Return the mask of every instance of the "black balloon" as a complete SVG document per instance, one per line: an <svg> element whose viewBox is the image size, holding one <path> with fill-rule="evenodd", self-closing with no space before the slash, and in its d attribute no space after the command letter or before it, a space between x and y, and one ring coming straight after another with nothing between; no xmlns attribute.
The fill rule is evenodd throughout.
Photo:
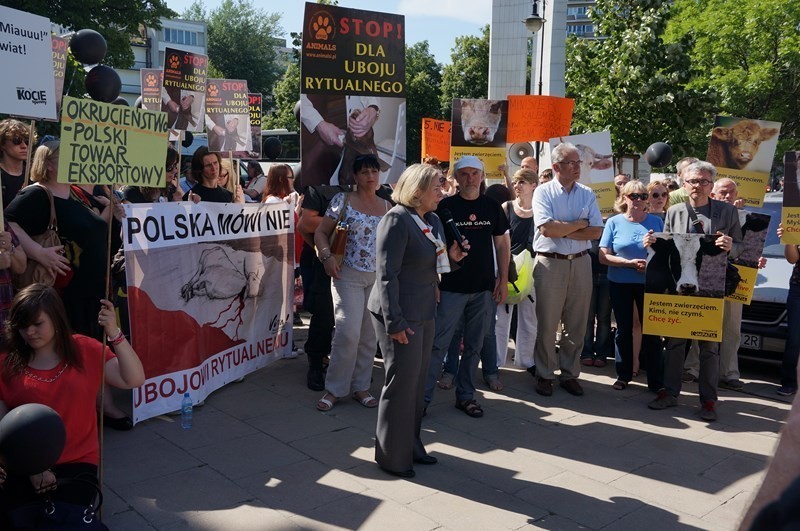
<svg viewBox="0 0 800 531"><path fill-rule="evenodd" d="M188 148L192 145L193 141L193 134L189 131L185 131L183 136L182 145L184 148Z"/></svg>
<svg viewBox="0 0 800 531"><path fill-rule="evenodd" d="M28 476L40 473L55 465L65 447L66 431L61 417L50 407L40 404L31 403L20 406L10 411L0 422L0 459L5 467L19 475Z"/></svg>
<svg viewBox="0 0 800 531"><path fill-rule="evenodd" d="M273 160L280 156L282 149L282 145L280 139L276 137L269 137L264 140L263 145L263 156L268 159Z"/></svg>
<svg viewBox="0 0 800 531"><path fill-rule="evenodd" d="M129 102L124 98L120 96L119 95L112 103L116 105L129 106L130 106Z"/></svg>
<svg viewBox="0 0 800 531"><path fill-rule="evenodd" d="M656 142L649 146L645 154L645 160L653 167L663 167L669 164L673 155L672 148L667 144L663 142Z"/></svg>
<svg viewBox="0 0 800 531"><path fill-rule="evenodd" d="M90 29L81 29L70 39L70 49L74 57L80 62L87 65L98 64L102 62L107 52L107 44L105 39L102 35L95 31Z"/></svg>
<svg viewBox="0 0 800 531"><path fill-rule="evenodd" d="M138 109L142 109L143 107L143 100L142 96L139 96L135 101L134 107Z"/></svg>
<svg viewBox="0 0 800 531"><path fill-rule="evenodd" d="M114 102L119 97L121 90L121 80L118 74L112 68L102 65L98 65L91 69L86 77L85 84L87 91L92 99L103 102L110 103Z"/></svg>

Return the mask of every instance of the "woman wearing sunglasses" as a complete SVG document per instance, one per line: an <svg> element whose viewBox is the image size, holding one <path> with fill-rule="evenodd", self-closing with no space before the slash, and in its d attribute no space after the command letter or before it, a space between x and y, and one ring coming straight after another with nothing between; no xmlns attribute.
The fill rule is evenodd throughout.
<svg viewBox="0 0 800 531"><path fill-rule="evenodd" d="M632 379L633 365L633 319L634 303L641 323L643 306L646 260L647 252L643 245L643 238L649 231L658 232L663 230L663 220L647 212L647 202L649 195L644 184L639 181L631 181L624 185L614 207L620 214L612 217L608 220L600 240L600 262L609 266L608 271L609 288L612 308L616 317L617 329L615 338L617 349L616 370L618 379L613 385L614 390L623 390ZM662 371L658 368L660 357L660 339L656 336L642 335L642 353L646 356L648 385L651 390L658 391L662 384Z"/></svg>
<svg viewBox="0 0 800 531"><path fill-rule="evenodd" d="M648 184L647 188L648 198L647 202L650 213L658 217L663 221L665 217L666 211L669 207L669 191L666 185L661 181L653 181Z"/></svg>
<svg viewBox="0 0 800 531"><path fill-rule="evenodd" d="M0 122L0 178L2 182L2 198L3 208L7 207L23 186L25 169L25 163L28 158L29 126L18 120L9 118Z"/></svg>

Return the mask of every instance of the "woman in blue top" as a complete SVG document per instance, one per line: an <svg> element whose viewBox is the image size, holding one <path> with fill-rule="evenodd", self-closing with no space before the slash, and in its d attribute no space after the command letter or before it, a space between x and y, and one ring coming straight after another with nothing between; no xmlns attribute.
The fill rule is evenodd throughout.
<svg viewBox="0 0 800 531"><path fill-rule="evenodd" d="M648 194L645 185L639 181L631 181L623 186L614 208L621 213L608 219L600 241L599 261L609 266L608 275L611 303L617 322L616 340L617 352L616 366L617 380L612 387L617 390L624 390L633 377L633 312L635 303L640 322L642 322L646 260L647 252L643 245L643 236L649 232L662 232L664 222L656 216L647 213ZM646 360L648 387L655 392L662 387L663 372L660 368L661 352L661 342L659 336L643 335L641 352Z"/></svg>

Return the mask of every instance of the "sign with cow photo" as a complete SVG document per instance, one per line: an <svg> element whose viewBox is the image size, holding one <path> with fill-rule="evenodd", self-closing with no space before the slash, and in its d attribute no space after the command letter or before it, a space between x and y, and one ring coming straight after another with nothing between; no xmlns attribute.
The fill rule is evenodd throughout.
<svg viewBox="0 0 800 531"><path fill-rule="evenodd" d="M763 252L771 217L765 214L739 210L739 215L743 238L741 246L742 250L736 258L732 259L726 274L726 300L749 305L751 301L758 273L759 265Z"/></svg>
<svg viewBox="0 0 800 531"><path fill-rule="evenodd" d="M656 233L656 242L647 249L647 262L645 285L643 333L660 336L721 342L722 337L722 326L724 299L726 288L727 253L715 245L716 235L677 233Z"/></svg>
<svg viewBox="0 0 800 531"><path fill-rule="evenodd" d="M613 167L611 139L609 130L600 132L569 136L563 136L550 139L550 151L563 142L573 143L579 151L581 164L581 174L578 182L590 187L594 191L602 216L606 218L615 214L613 207L616 199L616 191L614 185L614 171Z"/></svg>
<svg viewBox="0 0 800 531"><path fill-rule="evenodd" d="M781 123L768 121L721 116L716 116L714 126L711 132L706 160L717 168L718 178L727 177L735 181L737 185L739 198L743 199L746 206L762 207L764 198L769 182L770 173L780 131Z"/></svg>
<svg viewBox="0 0 800 531"><path fill-rule="evenodd" d="M780 241L785 245L800 245L800 151L793 151L784 153L783 207L781 215L781 221L783 229L783 234Z"/></svg>
<svg viewBox="0 0 800 531"><path fill-rule="evenodd" d="M506 184L501 166L506 166L506 137L508 122L508 100L467 99L454 99L452 106L452 121L450 146L450 167L463 156L472 155L480 158L484 165L487 186L497 183Z"/></svg>

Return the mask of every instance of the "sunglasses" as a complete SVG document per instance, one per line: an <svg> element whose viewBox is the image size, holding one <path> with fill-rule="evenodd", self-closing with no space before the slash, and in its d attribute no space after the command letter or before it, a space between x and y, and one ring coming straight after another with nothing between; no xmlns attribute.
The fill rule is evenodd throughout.
<svg viewBox="0 0 800 531"><path fill-rule="evenodd" d="M14 136L11 140L11 141L13 145L18 146L24 143L28 146L28 139L22 137L16 136Z"/></svg>
<svg viewBox="0 0 800 531"><path fill-rule="evenodd" d="M356 156L354 160L359 162L367 160L373 160L377 161L377 159L376 155L372 154L364 154Z"/></svg>
<svg viewBox="0 0 800 531"><path fill-rule="evenodd" d="M641 200L643 201L648 199L649 195L648 193L629 193L631 194L627 194L627 197L632 200Z"/></svg>
<svg viewBox="0 0 800 531"><path fill-rule="evenodd" d="M660 193L655 192L655 193L650 194L652 198L657 199L664 197L666 198L668 196L668 192Z"/></svg>

